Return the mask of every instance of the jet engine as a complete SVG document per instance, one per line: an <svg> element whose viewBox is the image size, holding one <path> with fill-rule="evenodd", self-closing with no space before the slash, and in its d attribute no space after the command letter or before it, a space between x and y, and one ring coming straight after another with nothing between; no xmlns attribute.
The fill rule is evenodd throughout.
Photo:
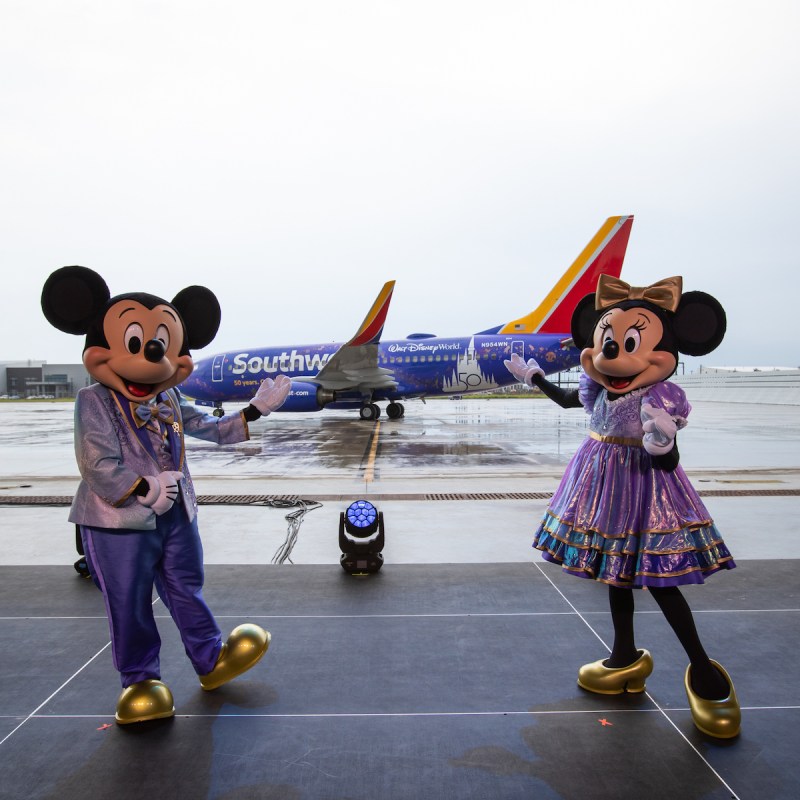
<svg viewBox="0 0 800 800"><path fill-rule="evenodd" d="M321 411L328 403L335 401L335 392L323 389L315 384L307 382L293 380L290 392L285 402L277 411L282 412L302 412Z"/></svg>

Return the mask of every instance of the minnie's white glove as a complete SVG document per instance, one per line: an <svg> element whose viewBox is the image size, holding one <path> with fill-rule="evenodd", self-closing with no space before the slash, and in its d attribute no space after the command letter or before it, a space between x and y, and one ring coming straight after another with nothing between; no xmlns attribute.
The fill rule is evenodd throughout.
<svg viewBox="0 0 800 800"><path fill-rule="evenodd" d="M662 408L657 408L647 404L643 404L641 410L641 418L645 434L643 438L643 447L650 455L664 455L672 450L678 426L672 416Z"/></svg>
<svg viewBox="0 0 800 800"><path fill-rule="evenodd" d="M544 376L544 372L540 367L537 361L533 358L528 359L527 363L516 353L512 355L510 360L504 360L504 364L511 374L519 381L529 386L533 385L532 378L536 375Z"/></svg>
<svg viewBox="0 0 800 800"><path fill-rule="evenodd" d="M148 493L144 496L138 496L137 500L143 505L152 509L156 515L161 515L167 512L173 505L179 493L178 481L184 477L183 472L173 471L164 471L155 476L143 476L149 487Z"/></svg>
<svg viewBox="0 0 800 800"><path fill-rule="evenodd" d="M262 415L266 415L280 407L285 401L291 389L291 381L286 375L280 375L275 379L267 378L262 381L256 394L250 402Z"/></svg>

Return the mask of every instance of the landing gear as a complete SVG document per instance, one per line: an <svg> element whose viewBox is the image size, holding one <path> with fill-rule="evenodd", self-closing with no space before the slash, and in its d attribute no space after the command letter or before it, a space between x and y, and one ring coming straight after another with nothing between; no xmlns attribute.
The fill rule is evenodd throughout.
<svg viewBox="0 0 800 800"><path fill-rule="evenodd" d="M376 420L380 417L381 411L380 407L375 402L370 402L361 406L359 413L362 420ZM404 416L404 407L402 403L392 401L389 403L386 409L386 413L390 419L398 419Z"/></svg>
<svg viewBox="0 0 800 800"><path fill-rule="evenodd" d="M404 416L404 407L402 403L396 402L391 402L387 407L386 411L389 418L392 419L398 419Z"/></svg>
<svg viewBox="0 0 800 800"><path fill-rule="evenodd" d="M380 414L380 407L375 403L367 403L360 408L360 418L363 420L375 420L379 418Z"/></svg>
<svg viewBox="0 0 800 800"><path fill-rule="evenodd" d="M215 403L214 409L212 413L215 417L222 417L225 413L222 407L222 403Z"/></svg>

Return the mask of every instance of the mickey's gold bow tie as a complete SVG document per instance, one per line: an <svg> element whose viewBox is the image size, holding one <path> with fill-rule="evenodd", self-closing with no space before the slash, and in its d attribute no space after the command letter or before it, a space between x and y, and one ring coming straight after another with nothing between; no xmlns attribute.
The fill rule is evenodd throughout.
<svg viewBox="0 0 800 800"><path fill-rule="evenodd" d="M138 404L132 402L131 405L132 416L138 428L142 427L152 420L160 420L170 425L174 420L174 416L171 408L167 403L147 404Z"/></svg>
<svg viewBox="0 0 800 800"><path fill-rule="evenodd" d="M599 277L595 299L595 310L601 310L627 300L644 300L666 310L675 312L680 301L682 290L682 278L678 276L665 279L646 287L634 287L619 279L602 273Z"/></svg>

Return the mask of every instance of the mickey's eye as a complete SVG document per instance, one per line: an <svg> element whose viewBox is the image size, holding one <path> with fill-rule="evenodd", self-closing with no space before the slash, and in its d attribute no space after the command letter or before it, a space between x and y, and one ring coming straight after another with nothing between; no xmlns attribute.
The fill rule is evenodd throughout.
<svg viewBox="0 0 800 800"><path fill-rule="evenodd" d="M641 336L639 331L637 328L633 327L627 330L624 337L624 348L627 353L633 353L637 351L641 342Z"/></svg>
<svg viewBox="0 0 800 800"><path fill-rule="evenodd" d="M132 354L137 354L141 351L144 336L142 326L136 322L128 326L124 334L124 343L127 350Z"/></svg>
<svg viewBox="0 0 800 800"><path fill-rule="evenodd" d="M169 348L170 340L170 336L168 328L164 325L159 325L156 332L155 339L159 340L163 344L165 352Z"/></svg>

